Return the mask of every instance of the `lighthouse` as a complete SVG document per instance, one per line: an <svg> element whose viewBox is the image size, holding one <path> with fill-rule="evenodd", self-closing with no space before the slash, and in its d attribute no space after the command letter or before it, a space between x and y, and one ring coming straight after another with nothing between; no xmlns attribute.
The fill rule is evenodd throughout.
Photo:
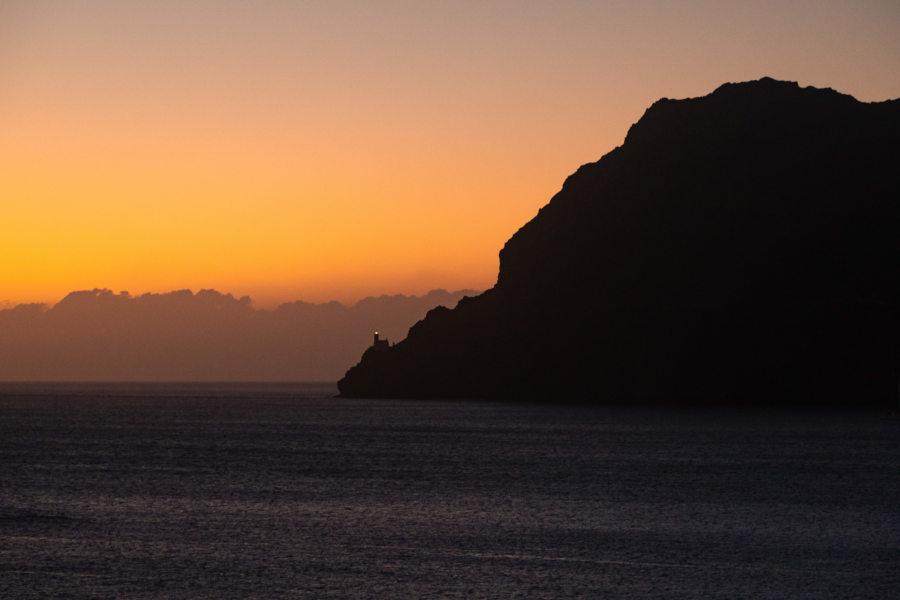
<svg viewBox="0 0 900 600"><path fill-rule="evenodd" d="M389 343L387 339L381 339L378 330L374 331L373 342L372 348L378 350L385 350L389 348Z"/></svg>

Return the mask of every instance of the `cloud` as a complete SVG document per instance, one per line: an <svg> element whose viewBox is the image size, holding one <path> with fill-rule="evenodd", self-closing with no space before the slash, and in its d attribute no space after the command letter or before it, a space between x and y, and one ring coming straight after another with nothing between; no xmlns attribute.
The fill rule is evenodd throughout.
<svg viewBox="0 0 900 600"><path fill-rule="evenodd" d="M435 290L422 297L404 295L368 297L349 307L337 302L315 304L300 301L283 304L272 310L255 309L249 297L238 298L208 288L198 291L178 290L162 294L146 293L138 296L99 288L72 292L51 308L42 304L21 305L0 310L0 380L219 381L336 381L371 342L372 331L377 329L394 342L405 336L408 328L438 304L454 306L460 298L477 292Z"/></svg>

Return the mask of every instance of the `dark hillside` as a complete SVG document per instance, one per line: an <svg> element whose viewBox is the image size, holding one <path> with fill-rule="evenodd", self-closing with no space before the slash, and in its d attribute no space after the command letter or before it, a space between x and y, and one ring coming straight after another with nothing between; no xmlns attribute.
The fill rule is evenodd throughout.
<svg viewBox="0 0 900 600"><path fill-rule="evenodd" d="M723 86L704 98L656 101L630 130L623 145L594 163L583 166L567 179L561 191L507 242L500 254L500 270L496 287L451 309L437 309L410 330L407 340L384 352L368 352L339 384L342 394L349 396L479 397L541 398L548 394L593 403L617 401L730 403L739 402L874 404L896 401L900 344L900 101L862 103L829 89L806 88L769 79Z"/></svg>

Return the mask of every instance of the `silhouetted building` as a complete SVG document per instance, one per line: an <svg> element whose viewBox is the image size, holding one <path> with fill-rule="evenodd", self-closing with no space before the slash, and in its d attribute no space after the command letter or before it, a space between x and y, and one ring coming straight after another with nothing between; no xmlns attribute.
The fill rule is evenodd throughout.
<svg viewBox="0 0 900 600"><path fill-rule="evenodd" d="M376 350L387 350L389 347L389 343L387 339L381 339L378 331L374 331L374 339L372 348Z"/></svg>

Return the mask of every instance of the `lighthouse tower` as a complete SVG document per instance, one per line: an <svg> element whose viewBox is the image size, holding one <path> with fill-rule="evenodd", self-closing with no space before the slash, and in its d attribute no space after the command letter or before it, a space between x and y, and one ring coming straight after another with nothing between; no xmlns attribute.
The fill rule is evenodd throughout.
<svg viewBox="0 0 900 600"><path fill-rule="evenodd" d="M389 348L389 343L387 339L381 339L378 330L374 331L374 336L372 348L378 350L385 350Z"/></svg>

